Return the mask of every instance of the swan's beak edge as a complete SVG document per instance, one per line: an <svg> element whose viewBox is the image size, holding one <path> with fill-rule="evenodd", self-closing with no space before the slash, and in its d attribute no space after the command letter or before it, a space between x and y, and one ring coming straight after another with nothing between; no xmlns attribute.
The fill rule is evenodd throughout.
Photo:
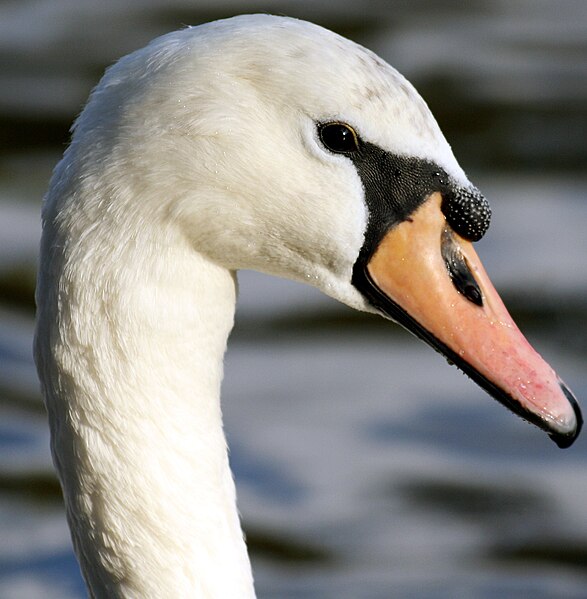
<svg viewBox="0 0 587 599"><path fill-rule="evenodd" d="M573 395L552 369L530 345L512 319L488 277L471 243L450 230L441 210L441 193L434 193L406 220L392 227L378 244L377 248L363 267L365 294L376 307L443 354L488 392L516 414L546 431L560 447L569 447L579 434L582 424L581 412Z"/></svg>

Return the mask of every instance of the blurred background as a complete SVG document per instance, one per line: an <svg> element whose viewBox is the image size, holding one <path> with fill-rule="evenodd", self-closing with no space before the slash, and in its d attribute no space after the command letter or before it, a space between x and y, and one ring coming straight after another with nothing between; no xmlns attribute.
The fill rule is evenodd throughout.
<svg viewBox="0 0 587 599"><path fill-rule="evenodd" d="M585 224L587 220L587 3L582 0L439 0L388 0L247 2L240 0L1 0L0 5L0 599L77 598L85 596L64 519L60 491L51 467L46 421L31 356L34 304L33 297L41 199L52 169L67 143L69 127L106 65L168 30L245 12L271 12L312 20L374 49L412 81L430 105L463 167L492 203L494 222L477 250L522 329L587 406L587 281ZM559 450L541 433L508 413L433 352L395 326L348 310L309 288L251 273L240 273L241 296L226 365L223 405L243 520L249 538L259 598L582 598L587 597L587 435L566 451Z"/></svg>

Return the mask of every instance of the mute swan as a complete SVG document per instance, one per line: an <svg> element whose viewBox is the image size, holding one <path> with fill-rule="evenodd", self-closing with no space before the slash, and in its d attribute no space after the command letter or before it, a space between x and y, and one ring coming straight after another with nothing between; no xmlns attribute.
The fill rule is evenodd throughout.
<svg viewBox="0 0 587 599"><path fill-rule="evenodd" d="M466 177L423 100L402 76L370 51L318 26L288 18L253 14L167 34L110 67L73 127L72 142L55 171L44 203L35 354L51 428L53 457L61 481L74 545L91 597L190 597L245 598L254 596L251 570L240 526L222 424L219 395L226 341L232 326L236 296L235 271L245 267L309 283L345 304L395 320L432 345L510 409L547 431L560 446L570 446L581 428L581 415L571 393L521 336L486 275L471 244L485 233L491 215L485 199Z"/></svg>

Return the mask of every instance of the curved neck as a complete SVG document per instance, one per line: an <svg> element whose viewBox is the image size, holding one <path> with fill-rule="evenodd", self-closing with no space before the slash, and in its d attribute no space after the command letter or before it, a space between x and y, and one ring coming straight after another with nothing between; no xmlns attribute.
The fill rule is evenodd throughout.
<svg viewBox="0 0 587 599"><path fill-rule="evenodd" d="M219 393L226 340L232 327L236 292L234 273L215 265L188 247L168 247L143 230L113 256L110 244L101 255L99 238L105 231L87 231L72 241L70 228L67 243L59 243L52 232L44 232L39 298L36 355L50 419L54 457L62 482L73 540L86 580L94 597L253 597L252 576L236 508L235 493L222 426ZM140 241L141 235L148 237L153 254Z"/></svg>

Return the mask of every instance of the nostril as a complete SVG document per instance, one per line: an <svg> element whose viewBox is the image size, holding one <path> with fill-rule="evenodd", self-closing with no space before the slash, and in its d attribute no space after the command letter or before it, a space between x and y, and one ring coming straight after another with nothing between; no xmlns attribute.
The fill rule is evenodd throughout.
<svg viewBox="0 0 587 599"><path fill-rule="evenodd" d="M483 295L459 247L455 242L453 235L448 228L443 231L441 239L441 252L450 277L456 289L460 293L468 300L474 304L479 306L483 306Z"/></svg>
<svg viewBox="0 0 587 599"><path fill-rule="evenodd" d="M488 202L484 196L475 188L468 188L452 188L449 192L443 195L442 211L446 218L452 229L462 237L471 241L476 241L482 238L489 226L491 217L491 210Z"/></svg>

